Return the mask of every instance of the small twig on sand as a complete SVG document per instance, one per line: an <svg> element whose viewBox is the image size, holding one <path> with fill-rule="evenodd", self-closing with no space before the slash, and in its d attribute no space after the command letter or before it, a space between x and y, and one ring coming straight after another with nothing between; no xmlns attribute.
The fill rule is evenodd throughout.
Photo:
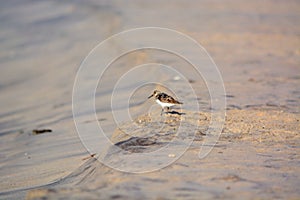
<svg viewBox="0 0 300 200"><path fill-rule="evenodd" d="M86 160L90 158L92 158L97 154L93 153L95 154L92 154L82 159L82 160Z"/></svg>

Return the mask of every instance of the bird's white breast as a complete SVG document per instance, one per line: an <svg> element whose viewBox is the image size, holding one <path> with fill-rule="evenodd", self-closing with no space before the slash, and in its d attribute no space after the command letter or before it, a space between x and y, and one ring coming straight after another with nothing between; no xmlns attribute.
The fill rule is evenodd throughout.
<svg viewBox="0 0 300 200"><path fill-rule="evenodd" d="M157 99L156 98L156 102L164 108L165 107L170 107L176 105L171 103L166 103L162 102Z"/></svg>

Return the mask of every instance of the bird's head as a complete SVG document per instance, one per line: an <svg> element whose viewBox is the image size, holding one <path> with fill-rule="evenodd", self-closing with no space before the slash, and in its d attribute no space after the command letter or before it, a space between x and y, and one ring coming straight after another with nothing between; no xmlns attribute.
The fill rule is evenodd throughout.
<svg viewBox="0 0 300 200"><path fill-rule="evenodd" d="M154 90L152 94L148 97L148 99L154 96L155 97L161 92L157 90Z"/></svg>

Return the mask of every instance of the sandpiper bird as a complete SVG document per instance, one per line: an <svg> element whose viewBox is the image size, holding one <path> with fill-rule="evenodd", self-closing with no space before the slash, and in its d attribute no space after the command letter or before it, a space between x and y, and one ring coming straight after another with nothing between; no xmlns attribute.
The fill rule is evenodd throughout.
<svg viewBox="0 0 300 200"><path fill-rule="evenodd" d="M163 112L165 107L169 110L170 107L175 105L178 104L183 104L183 103L176 100L171 96L168 95L157 90L153 90L155 91L148 97L148 99L154 96L154 99L155 97L157 103L160 105L161 105L162 109L161 114L161 116Z"/></svg>

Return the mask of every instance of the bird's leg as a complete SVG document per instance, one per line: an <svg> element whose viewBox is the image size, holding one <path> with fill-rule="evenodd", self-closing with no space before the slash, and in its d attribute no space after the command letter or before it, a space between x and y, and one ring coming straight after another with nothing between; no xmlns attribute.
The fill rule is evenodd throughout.
<svg viewBox="0 0 300 200"><path fill-rule="evenodd" d="M170 107L166 107L167 109L167 113L169 113Z"/></svg>
<svg viewBox="0 0 300 200"><path fill-rule="evenodd" d="M162 108L161 113L161 117L164 110L164 108Z"/></svg>

